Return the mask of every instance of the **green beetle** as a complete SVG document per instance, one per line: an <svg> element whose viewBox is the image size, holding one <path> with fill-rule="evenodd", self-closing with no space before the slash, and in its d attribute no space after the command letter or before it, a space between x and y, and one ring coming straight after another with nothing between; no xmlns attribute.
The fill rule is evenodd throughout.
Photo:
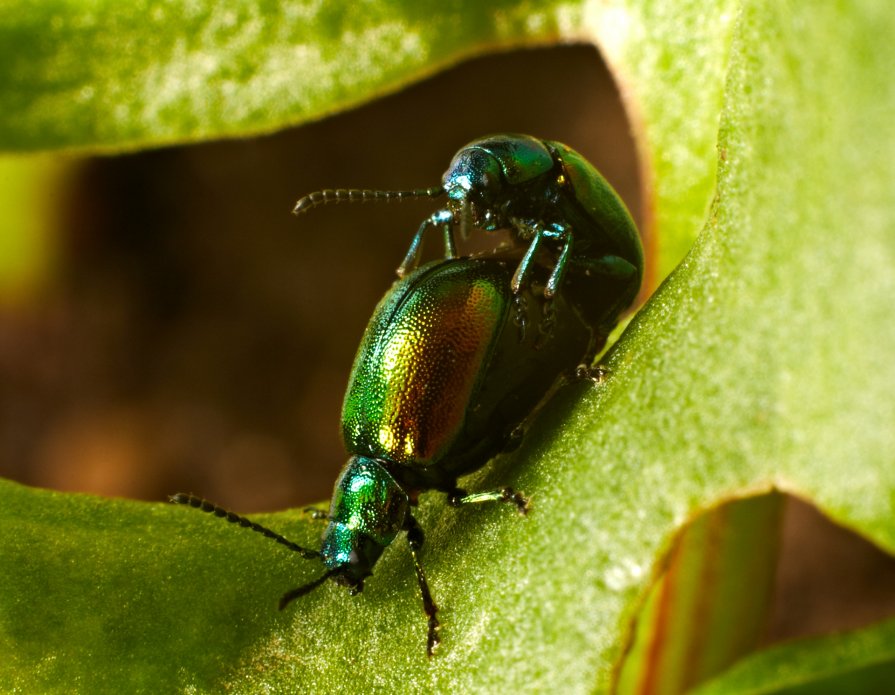
<svg viewBox="0 0 895 695"><path fill-rule="evenodd" d="M358 594L385 548L402 532L406 532L428 621L427 654L431 656L439 640L437 611L419 557L424 535L412 513L420 493L430 490L444 491L451 506L496 501L511 502L524 514L527 498L510 487L471 494L458 487L458 478L482 467L493 456L517 444L521 427L561 377L592 361L621 313L636 298L642 273L642 253L635 226L612 189L582 158L564 146L521 136L502 136L478 141L460 151L445 176L449 215L456 215L456 204L486 229L529 215L517 237L531 240L530 246L464 258L449 257L406 272L382 299L367 328L356 357L343 406L341 434L351 457L337 480L329 511L314 514L328 521L320 551L303 548L268 529L195 496L178 494L171 501L202 509L267 536L309 559L320 559L326 571L315 580L283 595L280 609L330 579ZM537 253L540 238L561 240L553 256ZM552 235L560 226L574 224L574 242L568 228L562 237ZM514 195L540 196L538 204L515 199ZM580 191L586 191L590 205L580 205Z"/></svg>
<svg viewBox="0 0 895 695"><path fill-rule="evenodd" d="M300 215L316 206L332 202L359 202L447 196L447 204L422 222L397 273L401 277L418 265L423 236L430 227L443 231L446 259L457 256L453 230L458 226L464 239L471 226L486 231L509 230L516 245L527 249L512 279L513 292L519 294L528 279L539 254L548 256L553 267L545 289L546 298L555 296L566 274L582 276L609 276L626 280L627 291L618 295L620 311L629 306L639 290L643 271L643 254L639 234L624 204L607 181L584 157L564 144L520 134L499 134L476 139L457 151L438 187L405 191L386 191L355 189L322 190L304 196L296 203L293 212Z"/></svg>

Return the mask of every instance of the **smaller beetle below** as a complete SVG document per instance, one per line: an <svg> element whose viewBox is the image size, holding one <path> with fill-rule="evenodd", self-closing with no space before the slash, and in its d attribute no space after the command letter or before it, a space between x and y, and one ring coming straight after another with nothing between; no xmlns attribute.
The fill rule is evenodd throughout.
<svg viewBox="0 0 895 695"><path fill-rule="evenodd" d="M635 226L611 187L579 155L561 145L524 136L496 136L471 143L457 154L444 179L449 205L423 223L402 266L402 276L385 295L372 316L356 356L343 405L342 434L350 458L336 482L329 511L313 510L315 518L328 521L320 550L307 549L258 524L193 495L177 494L170 501L190 505L262 534L309 559L320 560L325 570L316 579L281 596L280 609L331 579L359 594L385 548L402 532L406 533L427 619L426 653L430 656L440 641L438 613L419 557L425 536L412 513L421 492L442 491L453 506L495 501L513 503L522 514L527 511L527 498L512 488L470 493L458 487L458 478L481 468L491 457L517 446L522 428L559 379L572 376L581 363L590 364L623 311L636 296L642 273L642 253ZM451 227L458 216L488 231L508 225L517 241L531 242L479 256L455 258ZM425 228L443 224L448 258L416 268L418 248ZM379 192L324 191L307 197L303 209L322 202L376 193L379 199L404 195ZM540 239L560 240L552 253L539 252Z"/></svg>

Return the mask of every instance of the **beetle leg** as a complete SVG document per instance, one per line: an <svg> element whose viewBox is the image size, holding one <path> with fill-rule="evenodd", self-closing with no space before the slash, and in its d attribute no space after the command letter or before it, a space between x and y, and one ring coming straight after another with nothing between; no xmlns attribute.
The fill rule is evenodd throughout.
<svg viewBox="0 0 895 695"><path fill-rule="evenodd" d="M461 215L459 227L460 229L460 239L465 242L469 237L469 232L471 212L469 200L464 198L461 209Z"/></svg>
<svg viewBox="0 0 895 695"><path fill-rule="evenodd" d="M519 448L524 438L526 432L525 423L520 423L509 433L501 450L502 453L508 453L514 451Z"/></svg>
<svg viewBox="0 0 895 695"><path fill-rule="evenodd" d="M558 240L563 244L562 249L546 285L544 292L545 299L550 300L554 297L561 284L564 273L572 253L573 243L573 236L570 228L558 224L554 224L546 229L538 225L514 219L513 225L521 239L531 238L531 243L517 269L512 281L512 288L514 293L518 294L525 288L534 259L542 241L546 237Z"/></svg>
<svg viewBox="0 0 895 695"><path fill-rule="evenodd" d="M452 224L448 223L443 225L443 229L445 248L445 259L453 259L457 257L456 246L453 233L453 229ZM465 238L465 231L463 231L463 227L461 224L461 238Z"/></svg>
<svg viewBox="0 0 895 695"><path fill-rule="evenodd" d="M529 507L529 500L520 492L515 490L511 487L506 487L498 490L474 493L469 493L464 490L456 488L448 492L448 503L452 506L458 507L465 504L473 504L487 502L510 502L514 503L521 514L526 514Z"/></svg>
<svg viewBox="0 0 895 695"><path fill-rule="evenodd" d="M530 245L518 267L512 279L511 287L514 294L519 295L527 284L528 277L533 260L539 248L542 238L542 232L536 228Z"/></svg>
<svg viewBox="0 0 895 695"><path fill-rule="evenodd" d="M598 386L606 382L612 373L612 371L609 367L602 364L592 365L592 357L588 357L585 361L578 365L574 370L570 370L562 374L557 382L560 386L564 386L577 383L584 381L590 381L594 386Z"/></svg>
<svg viewBox="0 0 895 695"><path fill-rule="evenodd" d="M329 513L325 510L313 507L308 507L303 510L304 513L308 515L314 520L330 520Z"/></svg>
<svg viewBox="0 0 895 695"><path fill-rule="evenodd" d="M415 567L417 578L423 601L423 609L428 619L427 656L431 657L440 641L438 633L440 624L437 618L437 607L433 600L422 566L419 560L419 553L424 541L423 531L411 514L407 514L407 538Z"/></svg>
<svg viewBox="0 0 895 695"><path fill-rule="evenodd" d="M539 334L534 346L534 350L540 350L547 344L552 336L556 321L555 307L552 298L545 298L542 309L542 318L538 326Z"/></svg>
<svg viewBox="0 0 895 695"><path fill-rule="evenodd" d="M413 238L404 259L397 269L397 275L402 278L418 266L423 237L427 228L442 226L445 237L445 250L446 258L456 258L456 252L453 237L452 225L453 215L449 209L443 209L435 212L421 224Z"/></svg>
<svg viewBox="0 0 895 695"><path fill-rule="evenodd" d="M565 227L558 227L553 231L545 233L550 236L561 240L563 244L562 250L547 283L544 292L545 299L552 300L561 284L562 279L573 248L573 236L571 230Z"/></svg>
<svg viewBox="0 0 895 695"><path fill-rule="evenodd" d="M514 294L514 323L518 329L519 335L519 343L523 342L525 338L526 332L528 309L528 304L526 296L522 294Z"/></svg>

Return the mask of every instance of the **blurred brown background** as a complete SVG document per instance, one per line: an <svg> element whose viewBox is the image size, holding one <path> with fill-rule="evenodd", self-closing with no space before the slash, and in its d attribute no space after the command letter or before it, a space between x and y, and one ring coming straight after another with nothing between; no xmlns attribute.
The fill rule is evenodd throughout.
<svg viewBox="0 0 895 695"><path fill-rule="evenodd" d="M41 303L6 318L0 356L4 384L0 396L0 475L33 485L158 501L175 491L193 491L244 512L272 510L325 499L345 458L338 427L341 401L357 345L375 304L387 288L417 226L436 206L430 201L317 209L299 219L289 213L299 195L324 187L414 188L438 184L454 152L469 140L493 132L523 132L566 142L592 160L617 187L637 218L640 205L633 145L615 87L593 47L519 51L476 60L358 110L267 137L172 148L81 162L63 200L49 201L62 208L61 265Z"/></svg>
<svg viewBox="0 0 895 695"><path fill-rule="evenodd" d="M352 112L267 137L173 148L79 162L62 198L47 203L59 208L63 222L55 240L61 261L40 297L0 315L0 476L43 487L159 501L175 491L191 491L243 512L273 510L324 500L346 456L339 437L340 405L354 353L373 307L389 286L417 224L435 207L431 201L317 209L297 220L289 211L301 194L324 187L411 188L436 185L455 151L471 139L493 132L523 132L567 143L590 159L619 191L639 223L642 215L634 147L615 86L594 49L583 46L514 52L473 60L423 83ZM830 524L808 506L794 501L787 516L779 585L780 604L771 639L856 625L895 611L895 562L858 538Z"/></svg>

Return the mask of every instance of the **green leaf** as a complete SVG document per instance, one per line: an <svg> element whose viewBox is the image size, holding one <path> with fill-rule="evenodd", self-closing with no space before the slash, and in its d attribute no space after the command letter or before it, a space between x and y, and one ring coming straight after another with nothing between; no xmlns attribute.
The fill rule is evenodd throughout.
<svg viewBox="0 0 895 695"><path fill-rule="evenodd" d="M54 262L51 236L55 226L56 209L46 201L55 197L64 179L65 163L57 158L47 157L0 157L0 268L0 306L12 303L40 286Z"/></svg>
<svg viewBox="0 0 895 695"><path fill-rule="evenodd" d="M360 10L345 2L312 3L307 0L220 5L214 2L173 0L123 4L109 0L58 4L7 0L0 16L0 80L0 151L26 152L56 150L116 152L165 144L263 133L321 117L397 89L436 70L485 51L564 41L595 40L618 75L638 135L647 194L657 199L647 210L647 244L661 260L645 279L651 289L682 258L702 223L714 185L717 125L735 1L723 0L709 13L695 0L675 4L635 1L602 7L586 3L543 2L538 7L512 0L486 3L430 1L365 3ZM655 222L663 232L660 238L652 232Z"/></svg>
<svg viewBox="0 0 895 695"><path fill-rule="evenodd" d="M895 109L893 15L874 0L816 3L758 1L717 5L632 1L609 6L454 3L364 5L364 12L285 3L225 12L203 3L117 6L107 2L64 7L7 2L3 16L0 140L7 149L118 148L264 130L322 115L493 45L587 37L599 40L633 115L656 223L657 279L703 228L688 256L642 309L607 358L612 374L606 384L568 386L545 408L519 452L489 464L468 487L511 484L533 495L534 511L523 520L503 508L453 510L434 496L424 500L419 518L428 535L422 558L444 623L442 650L430 662L424 655L425 626L408 551L400 542L387 551L360 597L328 584L279 614L274 607L281 592L319 576L320 568L255 535L189 510L0 486L0 680L24 692L222 691L606 691L623 650L624 635L650 585L654 567L684 523L719 500L774 489L797 493L889 552L895 551L895 470L890 459L895 448L895 323L890 318L895 282ZM319 532L293 512L258 519L308 545Z"/></svg>
<svg viewBox="0 0 895 695"><path fill-rule="evenodd" d="M785 497L777 492L723 503L716 508L701 514L682 530L639 612L631 640L619 669L616 693L680 693L720 672L743 656L755 651L759 646L773 606L773 594Z"/></svg>
<svg viewBox="0 0 895 695"><path fill-rule="evenodd" d="M541 41L557 32L557 14L544 14L544 21L532 26L527 11L507 1L487 5L467 3L462 21L458 21L457 9L442 2L367 3L359 10L347 3L278 2L232 3L226 8L209 1L160 0L123 4L114 1L35 3L20 1L6 2L0 28L0 57L4 66L0 86L6 105L0 118L0 140L8 147L23 150L70 147L116 149L226 135L266 132L354 105L406 83L410 74L418 76L489 44Z"/></svg>
<svg viewBox="0 0 895 695"><path fill-rule="evenodd" d="M864 629L786 644L756 654L696 691L697 695L807 695L820 692L830 695L870 695L888 691L895 677L895 621L889 620Z"/></svg>

